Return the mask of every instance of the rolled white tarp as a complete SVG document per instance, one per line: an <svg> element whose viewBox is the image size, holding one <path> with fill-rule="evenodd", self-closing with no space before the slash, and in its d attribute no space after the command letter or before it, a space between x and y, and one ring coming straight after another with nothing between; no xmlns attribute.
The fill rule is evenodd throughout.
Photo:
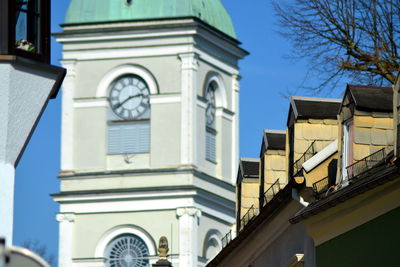
<svg viewBox="0 0 400 267"><path fill-rule="evenodd" d="M338 139L334 141L319 152L316 154L311 158L305 162L304 162L302 166L304 170L308 173L309 172L328 158L332 155L338 151Z"/></svg>

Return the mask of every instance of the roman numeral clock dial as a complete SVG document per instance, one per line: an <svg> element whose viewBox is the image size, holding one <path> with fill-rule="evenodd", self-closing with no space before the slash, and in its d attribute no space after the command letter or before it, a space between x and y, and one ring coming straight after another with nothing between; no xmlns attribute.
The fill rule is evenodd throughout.
<svg viewBox="0 0 400 267"><path fill-rule="evenodd" d="M140 118L140 116L146 112L149 107L149 91L148 87L143 79L137 76L129 75L131 76L125 76L118 79L112 84L111 89L109 95L109 100L111 108L116 115L121 118L125 120L132 120Z"/></svg>

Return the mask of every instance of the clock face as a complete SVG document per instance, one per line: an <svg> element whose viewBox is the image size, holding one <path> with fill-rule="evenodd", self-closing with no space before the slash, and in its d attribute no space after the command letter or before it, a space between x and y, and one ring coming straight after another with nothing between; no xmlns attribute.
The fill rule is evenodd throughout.
<svg viewBox="0 0 400 267"><path fill-rule="evenodd" d="M132 75L128 75L118 79L111 85L111 89L109 95L109 100L111 108L116 115L123 119L129 120L138 118L149 109L149 91L148 87L143 79L137 76Z"/></svg>
<svg viewBox="0 0 400 267"><path fill-rule="evenodd" d="M212 82L207 89L206 96L206 120L207 126L212 126L213 123L215 119L215 86Z"/></svg>

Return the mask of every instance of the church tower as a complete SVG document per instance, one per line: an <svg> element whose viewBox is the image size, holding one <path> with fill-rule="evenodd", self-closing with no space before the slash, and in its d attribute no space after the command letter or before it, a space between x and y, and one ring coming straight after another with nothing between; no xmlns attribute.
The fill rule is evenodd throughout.
<svg viewBox="0 0 400 267"><path fill-rule="evenodd" d="M247 55L236 38L231 18L219 0L71 0L62 32L55 35L58 42L63 44L62 64L68 71L63 85L62 100L62 135L60 183L60 192L52 196L61 205L57 218L60 226L59 267L90 267L149 266L157 260L156 244L162 235L169 239L169 259L175 267L201 267L221 249L221 239L235 224L235 195L234 182L238 165L239 81L238 60Z"/></svg>

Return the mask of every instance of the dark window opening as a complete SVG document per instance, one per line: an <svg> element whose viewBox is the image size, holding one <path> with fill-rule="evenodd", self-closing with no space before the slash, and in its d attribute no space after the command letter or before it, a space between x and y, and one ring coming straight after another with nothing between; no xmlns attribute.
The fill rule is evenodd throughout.
<svg viewBox="0 0 400 267"><path fill-rule="evenodd" d="M50 0L5 0L0 2L0 55L13 55L28 58L46 63L50 63Z"/></svg>
<svg viewBox="0 0 400 267"><path fill-rule="evenodd" d="M15 48L21 50L29 52L37 53L39 54L41 50L41 46L40 42L41 36L40 25L41 15L40 8L41 0L16 0L15 35Z"/></svg>

